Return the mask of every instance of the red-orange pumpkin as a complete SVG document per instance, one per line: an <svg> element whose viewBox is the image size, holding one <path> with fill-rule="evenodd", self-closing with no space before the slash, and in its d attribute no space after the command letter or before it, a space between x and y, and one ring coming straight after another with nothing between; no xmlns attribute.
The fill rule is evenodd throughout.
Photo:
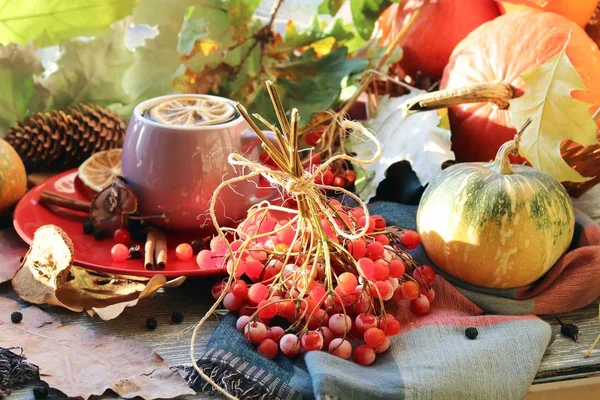
<svg viewBox="0 0 600 400"><path fill-rule="evenodd" d="M571 32L571 37L566 53L589 91L572 91L574 97L592 104L600 105L600 51L596 45L577 24L555 13L532 11L527 11L503 15L479 27L470 34L456 47L444 72L441 88L457 88L479 83L504 82L511 84L518 91L524 89L524 81L518 76L546 62L561 50ZM449 109L449 115L452 131L452 146L458 161L488 161L494 158L497 151L502 144L513 138L516 132L515 127L511 123L508 109L501 109L491 103L473 103L454 106Z"/></svg>
<svg viewBox="0 0 600 400"><path fill-rule="evenodd" d="M26 190L27 178L24 165L19 155L9 143L0 138L0 214L2 214L15 204L24 194Z"/></svg>
<svg viewBox="0 0 600 400"><path fill-rule="evenodd" d="M498 7L494 0L408 0L392 5L383 12L378 21L382 36L380 45L388 45L416 11L420 8L420 13L412 23L401 40L399 45L403 50L403 57L399 64L407 74L414 76L417 71L430 75L434 79L439 79L454 47L471 31L485 22L493 19L499 15Z"/></svg>
<svg viewBox="0 0 600 400"><path fill-rule="evenodd" d="M537 9L556 13L561 15L583 27L586 25L592 16L599 0L497 0L499 8L502 13L508 13L530 9Z"/></svg>

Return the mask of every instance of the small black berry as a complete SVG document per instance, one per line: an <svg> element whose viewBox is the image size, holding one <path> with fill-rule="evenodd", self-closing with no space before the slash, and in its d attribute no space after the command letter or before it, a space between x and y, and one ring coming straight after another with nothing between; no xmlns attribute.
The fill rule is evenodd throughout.
<svg viewBox="0 0 600 400"><path fill-rule="evenodd" d="M24 257L20 257L20 263L22 264L24 260Z"/></svg>
<svg viewBox="0 0 600 400"><path fill-rule="evenodd" d="M477 328L473 327L467 327L465 331L465 335L468 339L472 340L476 339L478 335L478 331Z"/></svg>
<svg viewBox="0 0 600 400"><path fill-rule="evenodd" d="M156 329L158 324L156 318L151 317L153 318L148 318L146 321L146 326L148 330L152 330L151 331Z"/></svg>
<svg viewBox="0 0 600 400"><path fill-rule="evenodd" d="M561 334L571 338L576 342L579 342L578 337L579 329L576 325L568 323L567 324L563 323L560 319L557 319L559 323L561 326Z"/></svg>
<svg viewBox="0 0 600 400"><path fill-rule="evenodd" d="M44 399L48 397L48 387L35 387L33 390L33 394L35 399Z"/></svg>
<svg viewBox="0 0 600 400"><path fill-rule="evenodd" d="M95 229L93 232L93 235L94 239L99 240L104 239L106 236L106 234L104 230L99 229Z"/></svg>
<svg viewBox="0 0 600 400"><path fill-rule="evenodd" d="M92 222L90 218L86 218L83 222L83 232L86 234L93 234L94 232L94 227Z"/></svg>
<svg viewBox="0 0 600 400"><path fill-rule="evenodd" d="M11 314L11 321L14 323L19 323L22 321L23 317L22 313L18 311L16 311Z"/></svg>
<svg viewBox="0 0 600 400"><path fill-rule="evenodd" d="M180 312L176 311L171 314L171 318L173 322L179 324L179 323L183 322L184 318L183 314Z"/></svg>
<svg viewBox="0 0 600 400"><path fill-rule="evenodd" d="M134 245L129 248L129 259L140 259L142 258L142 254L140 245Z"/></svg>

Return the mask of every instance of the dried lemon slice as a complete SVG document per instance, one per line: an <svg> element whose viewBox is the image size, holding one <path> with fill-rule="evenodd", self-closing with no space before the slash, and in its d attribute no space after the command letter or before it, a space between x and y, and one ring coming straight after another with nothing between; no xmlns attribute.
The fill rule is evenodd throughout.
<svg viewBox="0 0 600 400"><path fill-rule="evenodd" d="M232 105L222 101L217 101L213 99L205 97L198 97L194 98L182 98L169 100L154 106L149 112L149 116L157 122L170 125L189 127L213 125L229 121L235 115L235 110Z"/></svg>
<svg viewBox="0 0 600 400"><path fill-rule="evenodd" d="M78 172L79 177L83 183L94 191L99 192L110 185L115 178L121 174L121 159L122 149L113 149L111 150L102 151L94 154L80 165Z"/></svg>

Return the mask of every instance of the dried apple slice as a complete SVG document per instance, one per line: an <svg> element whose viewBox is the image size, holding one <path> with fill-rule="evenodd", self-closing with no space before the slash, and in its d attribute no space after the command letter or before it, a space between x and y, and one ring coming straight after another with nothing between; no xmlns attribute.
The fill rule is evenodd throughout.
<svg viewBox="0 0 600 400"><path fill-rule="evenodd" d="M36 304L43 304L46 293L54 293L58 286L67 281L73 258L73 245L71 240L62 229L54 225L46 225L37 229L29 250L24 258L21 266L12 279L12 286L19 297L28 302Z"/></svg>

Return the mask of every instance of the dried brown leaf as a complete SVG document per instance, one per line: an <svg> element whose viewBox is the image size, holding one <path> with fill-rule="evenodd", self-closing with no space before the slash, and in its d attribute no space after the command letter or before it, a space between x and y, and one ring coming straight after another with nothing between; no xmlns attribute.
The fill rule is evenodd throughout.
<svg viewBox="0 0 600 400"><path fill-rule="evenodd" d="M23 313L23 321L17 325L10 322L10 314L19 309L18 303L0 297L0 347L8 348L15 346L22 346L29 362L39 367L40 376L49 386L62 392L71 397L87 399L91 396L100 396L109 388L124 398L141 397L146 399L171 398L194 393L178 373L170 370L164 360L150 348L142 344L99 335L88 329L80 326L64 326L49 315L34 306L19 310Z"/></svg>
<svg viewBox="0 0 600 400"><path fill-rule="evenodd" d="M46 294L44 303L66 308L76 312L86 311L91 315L97 314L101 319L106 320L114 319L122 313L125 308L134 306L143 298L152 296L162 287L175 287L184 282L185 276L168 281L163 275L157 275L149 278L113 275L94 271L90 271L80 267L74 266L71 270L71 277L53 293Z"/></svg>
<svg viewBox="0 0 600 400"><path fill-rule="evenodd" d="M0 230L0 283L11 280L21 265L20 258L26 254L28 247L26 243L22 241L15 231L11 229Z"/></svg>

